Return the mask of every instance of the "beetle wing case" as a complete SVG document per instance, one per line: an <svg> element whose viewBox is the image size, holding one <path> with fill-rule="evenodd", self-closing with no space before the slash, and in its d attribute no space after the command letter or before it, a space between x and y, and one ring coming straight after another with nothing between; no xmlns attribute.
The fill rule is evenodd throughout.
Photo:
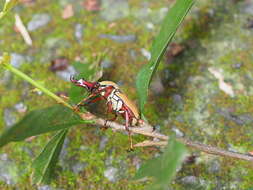
<svg viewBox="0 0 253 190"><path fill-rule="evenodd" d="M125 94L118 92L116 92L116 95L121 98L124 103L128 108L129 106L129 108L133 113L137 120L138 118L139 120L139 113L137 108L135 104L129 99L128 98Z"/></svg>

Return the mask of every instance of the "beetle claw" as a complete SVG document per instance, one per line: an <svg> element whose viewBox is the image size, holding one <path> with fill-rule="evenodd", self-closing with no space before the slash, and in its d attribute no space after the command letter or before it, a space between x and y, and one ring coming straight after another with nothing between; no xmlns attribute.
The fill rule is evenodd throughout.
<svg viewBox="0 0 253 190"><path fill-rule="evenodd" d="M106 120L103 127L101 127L101 130L105 130L104 131L108 129L109 127L107 125L108 120Z"/></svg>
<svg viewBox="0 0 253 190"><path fill-rule="evenodd" d="M128 152L133 152L134 150L133 146L131 149L131 147L126 150Z"/></svg>
<svg viewBox="0 0 253 190"><path fill-rule="evenodd" d="M77 105L73 107L73 111L75 112L79 112L80 110L79 106Z"/></svg>

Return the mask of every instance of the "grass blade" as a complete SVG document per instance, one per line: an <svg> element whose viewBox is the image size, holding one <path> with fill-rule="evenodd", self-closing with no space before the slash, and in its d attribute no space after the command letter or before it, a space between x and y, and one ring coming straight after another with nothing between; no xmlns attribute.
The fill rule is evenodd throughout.
<svg viewBox="0 0 253 190"><path fill-rule="evenodd" d="M146 102L147 98L148 90L151 80L153 76L156 71L160 61L165 52L168 45L172 39L177 29L192 6L194 1L192 0L177 0L175 4L169 11L164 20L159 34L154 41L152 45L151 52L151 59L148 64L144 65L144 66L139 72L137 76L136 87L137 85L137 91L139 98L139 103L141 112L143 112L144 106Z"/></svg>
<svg viewBox="0 0 253 190"><path fill-rule="evenodd" d="M140 179L146 177L151 177L155 179L155 183L148 189L157 190L164 189L168 189L168 186L171 181L175 175L177 171L177 168L179 168L186 154L186 148L184 144L177 142L174 137L170 138L169 142L164 152L161 156L155 158L148 161L140 167L135 176L134 179Z"/></svg>
<svg viewBox="0 0 253 190"><path fill-rule="evenodd" d="M0 19L4 17L18 2L18 0L6 0L3 8L3 11L0 12Z"/></svg>
<svg viewBox="0 0 253 190"><path fill-rule="evenodd" d="M78 124L87 123L91 123L91 121L85 121L82 119L76 114L71 110L63 106L59 105L47 108L33 111L27 114L23 119L13 126L4 132L0 137L0 147L1 147L10 142L15 141L20 141L25 139L31 136L33 136L53 131L65 129Z"/></svg>
<svg viewBox="0 0 253 190"><path fill-rule="evenodd" d="M42 152L39 155L34 161L32 165L33 169L34 167L34 172L32 178L33 183L38 183L36 184L43 183L49 183L54 173L54 169L61 151L64 141L66 135L68 130L63 130L59 132L48 142L48 143L44 148Z"/></svg>

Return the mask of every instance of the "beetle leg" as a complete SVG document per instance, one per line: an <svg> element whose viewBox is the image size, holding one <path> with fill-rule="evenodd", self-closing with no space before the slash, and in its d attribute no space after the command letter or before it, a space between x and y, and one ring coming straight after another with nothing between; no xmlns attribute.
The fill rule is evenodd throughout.
<svg viewBox="0 0 253 190"><path fill-rule="evenodd" d="M111 111L112 113L112 102L108 101L110 102L107 102L107 113L108 115Z"/></svg>
<svg viewBox="0 0 253 190"><path fill-rule="evenodd" d="M80 107L90 103L92 102L96 102L97 101L101 99L99 98L103 99L100 97L96 97L99 95L95 94L92 94L90 95L86 98L85 98L76 105L75 105L73 109L75 112L79 111L79 109Z"/></svg>
<svg viewBox="0 0 253 190"><path fill-rule="evenodd" d="M128 150L132 151L133 149L133 145L131 133L129 129L129 124L130 120L129 122L130 118L128 117L130 117L128 112L126 109L125 114L125 118L126 124L125 122L125 127L128 133L129 140L130 144L130 149Z"/></svg>
<svg viewBox="0 0 253 190"><path fill-rule="evenodd" d="M105 121L104 126L105 127L101 128L105 130L109 128L106 126L108 121L115 121L116 120L118 115L114 113L114 117ZM107 104L108 108L107 106L107 114L111 112L112 112L112 104L113 103L109 102Z"/></svg>

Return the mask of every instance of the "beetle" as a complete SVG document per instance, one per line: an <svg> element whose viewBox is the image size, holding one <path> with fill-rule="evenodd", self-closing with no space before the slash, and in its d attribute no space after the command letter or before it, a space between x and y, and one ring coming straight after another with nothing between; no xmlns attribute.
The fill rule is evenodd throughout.
<svg viewBox="0 0 253 190"><path fill-rule="evenodd" d="M118 85L111 81L91 82L87 81L82 78L83 79L76 79L72 76L71 75L70 81L76 85L76 86L83 87L89 91L90 95L75 106L75 110L78 110L80 107L90 103L93 103L102 100L106 100L107 108L107 112L109 113L110 112L114 113L114 117L109 121L113 121L116 120L118 115L121 115L125 120L125 128L128 132L130 144L130 148L132 151L133 147L130 129L128 128L141 123L142 123L142 120L140 119L140 115L136 106L131 100L129 100L127 96L120 90ZM106 126L106 122L109 120L106 120L105 124Z"/></svg>

